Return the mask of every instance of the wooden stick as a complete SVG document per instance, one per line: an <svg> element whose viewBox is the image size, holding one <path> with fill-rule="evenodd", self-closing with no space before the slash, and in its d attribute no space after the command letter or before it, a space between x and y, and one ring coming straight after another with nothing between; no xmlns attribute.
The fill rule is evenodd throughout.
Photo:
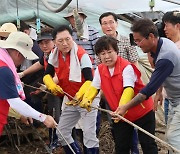
<svg viewBox="0 0 180 154"><path fill-rule="evenodd" d="M138 126L125 118L120 115L116 114L114 115L118 117L121 119L131 125L147 135L163 144L170 150L173 150L174 153L175 151L179 153L180 153L180 150L177 149L171 145L155 136L147 131ZM105 112L110 114L112 111L108 110L93 106L91 106L92 108ZM73 97L67 93L63 91L65 95L69 96L71 98L75 101L79 101L73 98L75 97ZM26 86L28 86L35 89L40 89L40 90L42 89L38 88L28 85L24 84ZM50 93L52 95L50 92L45 91L43 92ZM60 133L57 127L56 127L59 133Z"/></svg>
<svg viewBox="0 0 180 154"><path fill-rule="evenodd" d="M51 95L54 95L48 91L44 90L43 90L40 88L35 87L27 84L23 83L25 87L26 86L37 90L41 90L41 91Z"/></svg>

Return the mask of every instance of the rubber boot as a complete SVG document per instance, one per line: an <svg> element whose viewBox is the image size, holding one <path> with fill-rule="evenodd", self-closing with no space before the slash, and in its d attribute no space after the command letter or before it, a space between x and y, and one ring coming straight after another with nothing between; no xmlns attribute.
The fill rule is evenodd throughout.
<svg viewBox="0 0 180 154"><path fill-rule="evenodd" d="M92 148L86 148L87 151L85 152L88 154L99 154L99 147L94 147Z"/></svg>
<svg viewBox="0 0 180 154"><path fill-rule="evenodd" d="M55 129L50 128L49 131L49 142L50 140L49 147L52 151L53 150L61 146L58 140L58 137L56 133L56 129L54 128Z"/></svg>
<svg viewBox="0 0 180 154"><path fill-rule="evenodd" d="M82 154L82 153L79 146L76 142L71 143L70 145L76 154ZM64 146L63 147L63 148L66 154L73 154L72 150L68 147L68 145Z"/></svg>

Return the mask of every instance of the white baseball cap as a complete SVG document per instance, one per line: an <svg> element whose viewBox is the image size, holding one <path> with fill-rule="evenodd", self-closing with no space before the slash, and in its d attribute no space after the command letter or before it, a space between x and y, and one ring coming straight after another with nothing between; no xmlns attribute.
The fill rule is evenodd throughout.
<svg viewBox="0 0 180 154"><path fill-rule="evenodd" d="M22 32L12 32L12 34L11 32L6 40L0 40L0 47L2 48L9 49L7 48L11 49L15 49L21 53L26 59L31 60L32 60L40 58L32 51L33 43L32 39L26 34Z"/></svg>

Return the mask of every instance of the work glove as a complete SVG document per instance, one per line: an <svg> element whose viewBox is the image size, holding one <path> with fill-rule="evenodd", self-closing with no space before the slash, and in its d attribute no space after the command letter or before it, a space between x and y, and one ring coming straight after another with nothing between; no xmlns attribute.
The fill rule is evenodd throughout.
<svg viewBox="0 0 180 154"><path fill-rule="evenodd" d="M91 81L87 80L89 81L85 81L83 85L81 86L79 90L76 94L74 98L75 99L65 103L67 105L72 106L70 105L75 106L79 104L83 97L83 96L87 90L87 88L88 90L91 84Z"/></svg>
<svg viewBox="0 0 180 154"><path fill-rule="evenodd" d="M65 103L65 104L69 106L75 106L79 104L79 101L77 100L72 100Z"/></svg>
<svg viewBox="0 0 180 154"><path fill-rule="evenodd" d="M125 88L119 102L119 106L127 104L134 96L134 89L132 87L129 87ZM120 121L118 120L114 120L115 123L118 123ZM128 112L127 110L126 114Z"/></svg>
<svg viewBox="0 0 180 154"><path fill-rule="evenodd" d="M87 109L88 112L92 111L91 110L91 105L94 99L98 93L98 91L95 87L91 86L88 90L86 93L85 91L85 93L82 100L79 105L80 105L80 107Z"/></svg>
<svg viewBox="0 0 180 154"><path fill-rule="evenodd" d="M52 77L50 77L52 76L48 74L43 77L43 81L49 91L54 95L63 94L64 93L62 88L54 82Z"/></svg>

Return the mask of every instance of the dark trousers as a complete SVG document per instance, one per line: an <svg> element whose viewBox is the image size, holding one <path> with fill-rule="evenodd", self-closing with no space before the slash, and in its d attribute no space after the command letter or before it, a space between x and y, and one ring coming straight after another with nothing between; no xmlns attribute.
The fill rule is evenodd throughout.
<svg viewBox="0 0 180 154"><path fill-rule="evenodd" d="M130 154L130 150L132 146L133 142L132 144L133 133L134 127L125 122L119 121L121 122L115 123L113 123L113 133L115 144L116 154ZM143 154L158 154L158 151L157 146L155 140L144 133L138 130L138 136L143 152ZM155 113L152 111L146 114L146 115L134 122L136 124L150 133L154 135L155 133Z"/></svg>

